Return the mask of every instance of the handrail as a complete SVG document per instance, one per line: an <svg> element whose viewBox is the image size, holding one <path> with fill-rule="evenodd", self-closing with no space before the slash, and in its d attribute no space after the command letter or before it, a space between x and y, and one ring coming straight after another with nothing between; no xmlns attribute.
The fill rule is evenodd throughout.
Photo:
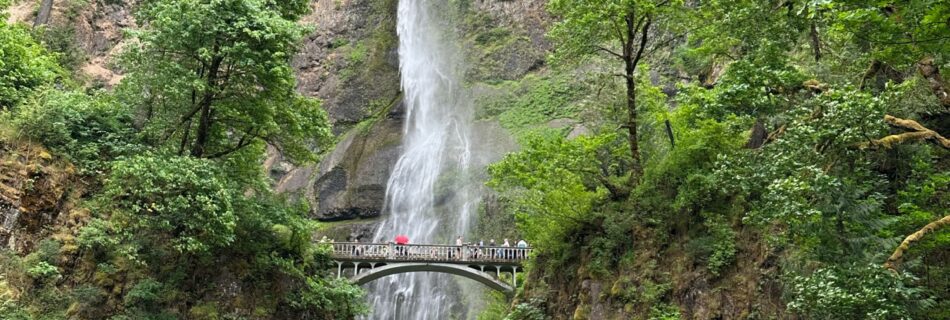
<svg viewBox="0 0 950 320"><path fill-rule="evenodd" d="M519 263L529 258L533 248L526 247L482 246L465 244L461 246L453 245L411 244L401 245L392 243L331 242L333 250L332 257L340 259L357 260L414 261L461 262L514 263Z"/></svg>

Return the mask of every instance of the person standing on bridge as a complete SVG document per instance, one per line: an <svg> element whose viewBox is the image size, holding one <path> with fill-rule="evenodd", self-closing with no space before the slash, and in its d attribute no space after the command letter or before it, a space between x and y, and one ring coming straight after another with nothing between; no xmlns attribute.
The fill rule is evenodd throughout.
<svg viewBox="0 0 950 320"><path fill-rule="evenodd" d="M517 242L517 247L519 248L517 256L520 260L526 258L526 248L528 247L527 242L523 239L522 239Z"/></svg>
<svg viewBox="0 0 950 320"><path fill-rule="evenodd" d="M503 253L501 256L505 259L511 259L511 250L509 249L511 246L509 242L509 239L505 238L502 247L506 247L502 249Z"/></svg>
<svg viewBox="0 0 950 320"><path fill-rule="evenodd" d="M397 235L395 238L395 243L397 244L396 251L400 256L405 256L407 252L405 245L409 244L409 238L405 235Z"/></svg>
<svg viewBox="0 0 950 320"><path fill-rule="evenodd" d="M497 245L494 239L490 239L489 246L491 247L489 250L489 257L492 258L497 257L497 249L495 248Z"/></svg>

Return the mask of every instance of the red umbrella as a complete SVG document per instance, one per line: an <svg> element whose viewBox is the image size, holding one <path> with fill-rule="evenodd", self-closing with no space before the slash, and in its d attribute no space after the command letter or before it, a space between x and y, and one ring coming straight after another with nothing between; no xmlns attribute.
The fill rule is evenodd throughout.
<svg viewBox="0 0 950 320"><path fill-rule="evenodd" d="M404 235L397 235L395 239L396 244L404 245L408 243L409 241L408 237Z"/></svg>

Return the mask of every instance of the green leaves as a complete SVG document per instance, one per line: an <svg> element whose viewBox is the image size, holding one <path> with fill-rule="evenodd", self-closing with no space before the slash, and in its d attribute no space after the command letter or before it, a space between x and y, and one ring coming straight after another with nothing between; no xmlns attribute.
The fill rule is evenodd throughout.
<svg viewBox="0 0 950 320"><path fill-rule="evenodd" d="M520 227L530 242L543 250L558 250L564 243L564 239L575 229L593 220L595 216L593 209L595 204L606 199L608 192L604 185L605 181L621 178L610 174L622 173L615 163L624 150L616 135L608 134L593 136L584 136L569 140L558 134L529 136L522 151L506 156L504 160L491 166L489 170L491 177L489 185L506 195L510 201Z"/></svg>
<svg viewBox="0 0 950 320"><path fill-rule="evenodd" d="M63 71L58 65L56 56L49 52L33 39L26 27L18 25L8 25L3 18L0 22L0 110L13 108L40 87L51 83L62 75Z"/></svg>
<svg viewBox="0 0 950 320"><path fill-rule="evenodd" d="M133 34L138 42L123 55L123 63L130 71L118 90L120 99L148 115L146 131L153 140L182 154L189 150L193 156L212 158L225 157L266 143L277 147L293 161L311 161L332 142L327 116L316 100L295 93L296 82L289 61L296 51L299 40L307 33L307 29L298 25L295 20L309 7L302 1L279 2L270 0L196 0L178 1L163 0L147 4L137 16L148 28Z"/></svg>
<svg viewBox="0 0 950 320"><path fill-rule="evenodd" d="M139 142L132 125L132 116L129 110L117 104L110 95L103 93L86 94L81 92L46 89L33 97L14 112L12 122L20 132L78 165L80 173L91 176L107 172L110 166L109 162L119 157L140 152L143 147Z"/></svg>
<svg viewBox="0 0 950 320"><path fill-rule="evenodd" d="M218 180L218 172L209 161L182 157L167 158L146 155L115 162L111 174L104 187L103 195L104 207L110 211L114 231L128 243L140 245L140 249L159 252L162 247L186 254L203 254L214 248L226 246L234 240L235 217L232 209L230 192L224 183Z"/></svg>
<svg viewBox="0 0 950 320"><path fill-rule="evenodd" d="M919 290L907 285L914 277L904 274L894 274L877 265L849 265L851 266L822 268L807 276L796 276L791 281L789 309L809 319L910 319L910 311L918 307L924 307L933 302Z"/></svg>

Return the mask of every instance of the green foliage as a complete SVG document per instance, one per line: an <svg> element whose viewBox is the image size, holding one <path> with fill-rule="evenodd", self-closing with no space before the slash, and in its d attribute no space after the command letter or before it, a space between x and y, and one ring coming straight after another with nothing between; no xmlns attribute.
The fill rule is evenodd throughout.
<svg viewBox="0 0 950 320"><path fill-rule="evenodd" d="M303 311L306 317L315 318L338 318L349 319L367 313L368 309L360 300L363 294L362 289L347 283L345 279L319 280L307 277L305 287L298 293L290 298L290 306Z"/></svg>
<svg viewBox="0 0 950 320"><path fill-rule="evenodd" d="M788 112L790 120L781 139L765 147L762 153L749 154L720 160L721 170L716 173L725 193L742 192L752 197L761 197L761 201L744 218L747 223L767 223L778 221L788 224L790 237L807 252L824 256L830 259L845 257L842 253L877 243L841 241L850 232L866 232L878 228L883 221L881 209L883 197L879 191L884 182L881 176L870 170L870 158L864 157L855 146L871 137L884 135L883 126L880 122L888 97L875 97L865 93L847 89L833 90L807 101L801 106ZM833 165L842 162L849 164L843 167Z"/></svg>
<svg viewBox="0 0 950 320"><path fill-rule="evenodd" d="M46 25L34 31L37 37L47 49L57 53L58 64L66 69L75 73L79 70L88 58L85 52L81 47L75 36L75 28L71 25Z"/></svg>
<svg viewBox="0 0 950 320"><path fill-rule="evenodd" d="M789 309L810 319L904 319L909 317L909 312L915 307L925 307L932 302L918 289L907 285L913 278L906 274L895 274L877 265L851 265L849 266L820 268L808 276L796 276L791 282Z"/></svg>
<svg viewBox="0 0 950 320"><path fill-rule="evenodd" d="M229 245L234 239L235 217L232 207L230 191L225 184L218 179L218 172L209 161L182 157L160 157L145 155L115 162L104 187L102 198L103 208L110 214L109 219L117 236L133 245L130 254L144 250L161 252L161 248L174 249L175 252L187 254L203 254L214 248Z"/></svg>
<svg viewBox="0 0 950 320"><path fill-rule="evenodd" d="M544 311L542 307L543 301L537 299L533 299L526 302L516 304L510 314L503 319L508 320L546 320L550 318L544 313Z"/></svg>
<svg viewBox="0 0 950 320"><path fill-rule="evenodd" d="M924 55L939 55L950 50L950 42L945 41L946 35L950 30L950 26L946 22L950 17L950 10L943 2L932 0L914 0L901 3L899 7L900 14L892 14L893 7L884 3L849 1L816 2L811 5L827 13L828 23L832 31L853 35L852 41L862 45L872 58L881 60L897 65L908 65L917 61Z"/></svg>
<svg viewBox="0 0 950 320"><path fill-rule="evenodd" d="M548 35L557 42L556 60L583 60L591 55L600 52L598 48L605 46L612 48L614 52L622 52L618 45L622 37L626 39L626 35L618 34L619 26L626 26L625 18L629 16L637 18L651 16L656 23L653 28L663 30L672 30L677 26L664 23L674 21L674 17L688 12L682 1L618 0L599 1L595 2L582 0L553 0L548 3L547 8L560 19L552 28Z"/></svg>
<svg viewBox="0 0 950 320"><path fill-rule="evenodd" d="M522 138L533 133L546 130L548 122L557 119L569 119L574 117L581 111L576 102L582 94L582 86L575 80L563 76L555 77L539 77L530 75L517 82L504 82L496 86L500 90L506 92L500 97L483 102L484 107L476 111L476 118L484 118L497 117L500 123L517 137Z"/></svg>
<svg viewBox="0 0 950 320"><path fill-rule="evenodd" d="M666 304L659 304L652 307L651 306L649 318L651 320L673 320L682 319L681 313L678 307L674 305Z"/></svg>
<svg viewBox="0 0 950 320"><path fill-rule="evenodd" d="M58 268L44 261L39 261L36 265L29 267L25 272L31 277L38 280L42 280L50 278L58 278L60 274Z"/></svg>
<svg viewBox="0 0 950 320"><path fill-rule="evenodd" d="M478 315L477 320L503 320L508 314L510 303L505 295L500 292L494 291L486 295L487 305Z"/></svg>
<svg viewBox="0 0 950 320"><path fill-rule="evenodd" d="M11 109L28 97L36 90L44 85L50 84L62 75L62 70L57 64L57 57L35 41L25 26L15 25L8 25L4 18L0 23L0 110Z"/></svg>
<svg viewBox="0 0 950 320"><path fill-rule="evenodd" d="M585 136L570 140L555 134L529 136L522 151L509 155L489 168L491 179L489 185L506 195L511 202L511 209L515 213L518 224L530 243L542 250L558 251L567 249L568 239L577 229L591 223L596 217L593 210L596 203L607 198L607 191L602 184L604 179L620 178L601 175L620 172L613 162L622 151L622 146L618 143L616 135L608 134L593 136Z"/></svg>
<svg viewBox="0 0 950 320"><path fill-rule="evenodd" d="M166 298L165 293L166 289L164 284L152 279L144 279L132 286L128 293L124 296L123 305L128 309L127 314L136 317L154 319L177 319L172 315L163 313L161 309Z"/></svg>
<svg viewBox="0 0 950 320"><path fill-rule="evenodd" d="M141 151L141 147L136 140L136 135L132 127L132 115L127 109L115 103L108 94L100 93L89 95L80 92L51 90L44 91L15 111L12 122L19 131L35 140L56 153L64 156L80 167L80 173L87 175L103 174L108 169L109 161Z"/></svg>
<svg viewBox="0 0 950 320"><path fill-rule="evenodd" d="M737 252L736 243L736 235L730 225L720 219L712 218L707 218L706 223L712 238L711 244L705 244L711 247L711 252L707 262L707 267L712 275L716 276L720 275L724 267L733 263Z"/></svg>
<svg viewBox="0 0 950 320"><path fill-rule="evenodd" d="M301 96L295 92L296 83L289 61L295 52L297 43L308 31L294 21L308 8L302 1L278 2L267 0L238 0L216 1L199 0L177 1L152 1L139 10L137 17L147 28L132 32L135 44L124 53L123 64L129 72L118 90L121 100L145 114L148 140L183 154L187 150L193 156L214 158L228 155L265 142L277 146L292 160L305 161L315 159L312 150L322 151L332 141L326 112L321 109L319 101Z"/></svg>

